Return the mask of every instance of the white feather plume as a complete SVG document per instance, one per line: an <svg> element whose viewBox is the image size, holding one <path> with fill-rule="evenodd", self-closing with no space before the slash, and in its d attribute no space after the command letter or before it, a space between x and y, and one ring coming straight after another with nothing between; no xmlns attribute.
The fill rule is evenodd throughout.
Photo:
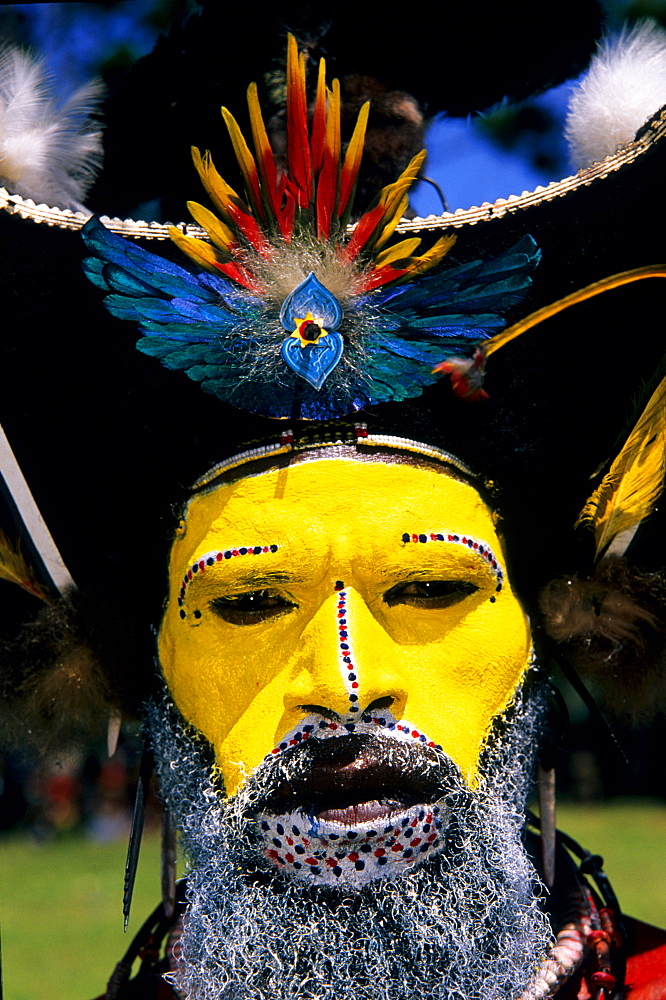
<svg viewBox="0 0 666 1000"><path fill-rule="evenodd" d="M101 125L93 117L103 90L100 83L92 82L80 88L64 101L59 99L42 61L14 47L0 47L0 184L12 192L40 203L85 212L83 200L101 165L102 159Z"/></svg>
<svg viewBox="0 0 666 1000"><path fill-rule="evenodd" d="M652 20L642 20L631 29L626 28L616 37L603 40L584 77L579 81L570 99L565 130L572 161L577 168L589 165L616 151L619 146L631 140L645 121L666 103L666 32Z"/></svg>

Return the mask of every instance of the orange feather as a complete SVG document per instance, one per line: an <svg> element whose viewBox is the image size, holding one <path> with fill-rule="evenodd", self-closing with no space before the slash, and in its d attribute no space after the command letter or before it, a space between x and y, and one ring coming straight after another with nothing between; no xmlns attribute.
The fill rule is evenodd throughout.
<svg viewBox="0 0 666 1000"><path fill-rule="evenodd" d="M348 207L351 208L351 202L355 189L362 156L370 106L370 102L366 102L362 107L359 113L351 140L348 146L340 179L339 216L343 217Z"/></svg>
<svg viewBox="0 0 666 1000"><path fill-rule="evenodd" d="M312 168L315 173L321 169L323 161L326 126L326 95L325 62L322 58L319 65L317 88L311 134L311 148Z"/></svg>
<svg viewBox="0 0 666 1000"><path fill-rule="evenodd" d="M221 111L231 139L235 155L243 176L247 197L255 212L265 220L266 216L259 184L258 172L254 158L240 129L235 119L224 106Z"/></svg>

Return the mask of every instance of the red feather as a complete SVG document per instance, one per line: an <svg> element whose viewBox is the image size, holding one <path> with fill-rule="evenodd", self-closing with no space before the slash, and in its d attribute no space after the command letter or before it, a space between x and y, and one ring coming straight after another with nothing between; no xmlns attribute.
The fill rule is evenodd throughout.
<svg viewBox="0 0 666 1000"><path fill-rule="evenodd" d="M253 249L261 256L265 258L270 258L272 251L271 246L255 218L231 203L228 205L228 212L238 231L242 234Z"/></svg>
<svg viewBox="0 0 666 1000"><path fill-rule="evenodd" d="M247 96L254 144L261 182L261 193L266 200L274 217L279 221L280 207L282 192L278 178L278 173L272 149L269 142L259 103L256 84L252 83L249 88Z"/></svg>
<svg viewBox="0 0 666 1000"><path fill-rule="evenodd" d="M284 198L284 204L280 212L279 221L281 232L285 242L290 243L293 235L293 231L296 208L296 200L289 191L285 191Z"/></svg>
<svg viewBox="0 0 666 1000"><path fill-rule="evenodd" d="M253 280L247 269L234 262L216 263L214 266L234 282L243 286L252 292L256 292L260 294L261 291Z"/></svg>
<svg viewBox="0 0 666 1000"><path fill-rule="evenodd" d="M332 218L336 213L339 185L340 147L340 91L338 81L334 81L332 90L329 94L329 101L322 169L318 178L316 201L317 223L317 234L319 239L327 239L330 235Z"/></svg>
<svg viewBox="0 0 666 1000"><path fill-rule="evenodd" d="M384 216L385 208L380 204L364 214L357 224L348 243L342 249L345 259L351 260L360 253L363 248L372 236L381 222Z"/></svg>
<svg viewBox="0 0 666 1000"><path fill-rule="evenodd" d="M396 280L411 272L409 268L399 269L395 269L387 265L382 268L377 269L373 269L365 274L362 281L362 291L369 291Z"/></svg>
<svg viewBox="0 0 666 1000"><path fill-rule="evenodd" d="M325 70L325 62L322 58L319 67L318 80L311 135L311 147L312 169L316 173L321 169L323 161L326 129L326 93Z"/></svg>
<svg viewBox="0 0 666 1000"><path fill-rule="evenodd" d="M309 141L307 123L307 105L305 89L305 77L304 64L299 55L295 38L290 35L288 39L287 78L287 152L290 176L296 188L298 207L307 208L310 202L312 187L312 178Z"/></svg>

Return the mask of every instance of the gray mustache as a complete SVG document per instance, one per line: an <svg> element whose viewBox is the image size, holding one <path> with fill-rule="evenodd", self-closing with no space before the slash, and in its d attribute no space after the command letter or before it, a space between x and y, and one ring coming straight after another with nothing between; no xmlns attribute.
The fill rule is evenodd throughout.
<svg viewBox="0 0 666 1000"><path fill-rule="evenodd" d="M458 768L442 751L419 743L409 743L378 733L368 734L353 734L322 739L314 737L259 766L254 778L257 795L253 802L253 811L286 812L300 806L342 805L367 799L397 798L407 805L438 800L463 788L462 777Z"/></svg>

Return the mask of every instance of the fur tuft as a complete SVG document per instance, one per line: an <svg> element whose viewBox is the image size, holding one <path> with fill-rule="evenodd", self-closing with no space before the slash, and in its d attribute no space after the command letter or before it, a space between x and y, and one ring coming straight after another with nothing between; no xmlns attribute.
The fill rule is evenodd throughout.
<svg viewBox="0 0 666 1000"><path fill-rule="evenodd" d="M85 211L83 200L102 164L101 126L93 120L102 91L102 84L93 82L80 88L63 102L57 98L43 62L16 48L0 47L0 183L14 193L37 202L78 211Z"/></svg>
<svg viewBox="0 0 666 1000"><path fill-rule="evenodd" d="M628 716L633 723L645 722L666 705L666 574L641 571L618 558L607 558L600 563L594 576L587 579L570 578L551 581L541 592L539 602L546 634L562 647L563 653L584 680L591 682L607 706L617 715Z"/></svg>
<svg viewBox="0 0 666 1000"><path fill-rule="evenodd" d="M625 28L617 38L603 40L587 72L579 82L570 99L565 130L572 161L577 168L587 166L615 152L619 145L630 142L647 119L666 103L666 32L653 21L643 20L630 29Z"/></svg>
<svg viewBox="0 0 666 1000"><path fill-rule="evenodd" d="M140 644L128 623L117 620L109 610L100 608L97 601L73 593L41 611L35 620L26 624L15 639L0 642L0 744L21 750L29 749L47 756L57 754L83 740L102 739L106 734L110 712L120 712L126 717L137 716L143 701L151 691L154 674L153 663L142 662L137 650Z"/></svg>

